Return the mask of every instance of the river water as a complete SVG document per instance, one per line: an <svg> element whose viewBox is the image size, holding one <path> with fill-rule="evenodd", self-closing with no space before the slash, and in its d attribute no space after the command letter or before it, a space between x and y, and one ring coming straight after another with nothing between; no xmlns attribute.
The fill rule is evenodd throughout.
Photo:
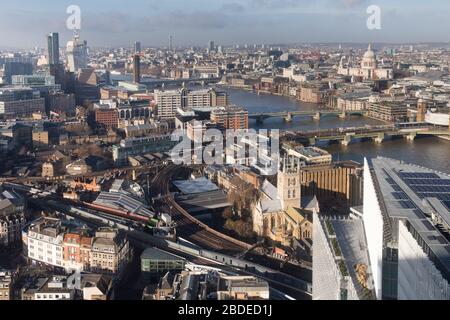
<svg viewBox="0 0 450 320"><path fill-rule="evenodd" d="M450 141L432 137L421 137L412 142L408 142L404 139L393 139L387 140L381 144L377 144L372 141L356 142L352 143L348 146L342 146L338 144L324 144L320 146L332 153L335 160L354 160L360 162L366 157L370 158L378 156L390 157L444 172L450 173ZM250 127L258 129L302 130L306 131L311 130L347 127L360 127L366 125L384 124L376 120L355 116L342 119L329 116L317 121L309 117L294 117L293 122L287 123L281 118L270 118L265 120L263 124L257 124L255 120L250 120ZM230 96L231 103L247 108L249 113L272 112L302 110L319 110L317 105L300 102L290 98L265 94L258 95L252 92L232 89L226 89Z"/></svg>

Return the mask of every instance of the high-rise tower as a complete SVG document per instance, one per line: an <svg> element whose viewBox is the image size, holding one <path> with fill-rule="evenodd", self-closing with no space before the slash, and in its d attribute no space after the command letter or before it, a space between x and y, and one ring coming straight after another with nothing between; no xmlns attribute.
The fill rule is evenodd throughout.
<svg viewBox="0 0 450 320"><path fill-rule="evenodd" d="M59 34L57 33L49 33L47 37L47 54L48 64L51 65L58 65L60 57L59 52Z"/></svg>
<svg viewBox="0 0 450 320"><path fill-rule="evenodd" d="M140 83L141 76L140 73L140 55L136 54L135 54L133 58L133 79L134 83Z"/></svg>
<svg viewBox="0 0 450 320"><path fill-rule="evenodd" d="M141 52L141 43L142 42L136 41L134 45L134 53L136 54L140 54Z"/></svg>
<svg viewBox="0 0 450 320"><path fill-rule="evenodd" d="M84 69L87 68L87 54L88 56L87 41L81 41L78 35L76 34L73 40L67 43L67 62L68 68L70 72L76 72L80 69Z"/></svg>

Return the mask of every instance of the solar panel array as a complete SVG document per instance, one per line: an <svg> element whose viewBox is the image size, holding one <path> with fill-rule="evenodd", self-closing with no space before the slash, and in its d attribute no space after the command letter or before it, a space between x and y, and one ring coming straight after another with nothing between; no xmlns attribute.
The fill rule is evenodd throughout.
<svg viewBox="0 0 450 320"><path fill-rule="evenodd" d="M418 197L422 199L427 198L438 198L450 211L450 179L441 179L437 174L433 173L425 173L401 172L397 174L403 181ZM397 193L393 196L397 199L401 196Z"/></svg>

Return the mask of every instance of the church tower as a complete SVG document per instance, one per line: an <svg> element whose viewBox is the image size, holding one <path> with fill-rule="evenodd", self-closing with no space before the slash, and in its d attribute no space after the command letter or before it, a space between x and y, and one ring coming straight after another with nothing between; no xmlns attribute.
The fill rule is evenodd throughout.
<svg viewBox="0 0 450 320"><path fill-rule="evenodd" d="M282 209L286 210L290 207L297 208L301 208L301 195L300 172L300 159L292 156L286 156L281 160L280 167L278 173L278 195L282 203Z"/></svg>
<svg viewBox="0 0 450 320"><path fill-rule="evenodd" d="M425 117L427 110L427 105L424 99L420 98L418 101L417 110L417 116L416 121L419 122L425 122Z"/></svg>

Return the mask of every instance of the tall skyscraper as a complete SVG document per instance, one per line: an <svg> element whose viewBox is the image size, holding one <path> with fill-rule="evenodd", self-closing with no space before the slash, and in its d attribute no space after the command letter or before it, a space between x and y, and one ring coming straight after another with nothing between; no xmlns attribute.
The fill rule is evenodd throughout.
<svg viewBox="0 0 450 320"><path fill-rule="evenodd" d="M169 40L169 51L173 51L173 39L172 35L170 35Z"/></svg>
<svg viewBox="0 0 450 320"><path fill-rule="evenodd" d="M135 54L140 54L141 52L141 42L137 41L136 41L134 45L134 50Z"/></svg>
<svg viewBox="0 0 450 320"><path fill-rule="evenodd" d="M51 65L55 65L59 64L60 55L59 52L59 34L57 33L50 33L47 37L47 54L48 64Z"/></svg>
<svg viewBox="0 0 450 320"><path fill-rule="evenodd" d="M67 65L70 72L75 72L81 69L87 68L88 59L88 55L87 42L85 41L81 41L78 35L75 35L73 40L67 43Z"/></svg>
<svg viewBox="0 0 450 320"><path fill-rule="evenodd" d="M136 53L133 57L133 81L136 83L140 83L141 76L140 73L140 56L137 54Z"/></svg>
<svg viewBox="0 0 450 320"><path fill-rule="evenodd" d="M211 52L215 51L215 45L214 41L210 40L212 41L209 41L208 46L208 50Z"/></svg>

